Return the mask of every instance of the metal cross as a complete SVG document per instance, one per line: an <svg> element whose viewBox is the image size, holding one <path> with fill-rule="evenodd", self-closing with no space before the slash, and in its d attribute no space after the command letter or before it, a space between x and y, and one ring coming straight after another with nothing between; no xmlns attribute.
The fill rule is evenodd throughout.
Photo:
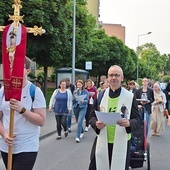
<svg viewBox="0 0 170 170"><path fill-rule="evenodd" d="M25 16L20 16L20 9L22 9L21 1L19 0L14 0L14 5L13 3L12 8L14 8L14 15L9 15L9 20L12 20L14 24L14 33L16 33L18 26L18 25L20 21L23 22L23 17ZM45 31L45 30L40 27L39 28L36 26L32 27L34 28L28 27L26 27L28 33L33 33L36 37L37 35L41 35L46 32ZM4 31L2 30L6 27L4 26L0 26L0 31Z"/></svg>

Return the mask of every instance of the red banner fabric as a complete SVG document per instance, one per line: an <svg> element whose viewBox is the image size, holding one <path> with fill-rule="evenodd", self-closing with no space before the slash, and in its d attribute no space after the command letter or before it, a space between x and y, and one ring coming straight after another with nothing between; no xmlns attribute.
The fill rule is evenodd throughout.
<svg viewBox="0 0 170 170"><path fill-rule="evenodd" d="M19 44L17 45L16 45L14 57L13 66L11 71L10 66L9 54L7 50L7 36L10 25L9 25L5 27L3 31L2 42L2 56L3 70L3 74L4 88L5 100L8 101L12 98L13 98L20 101L21 97L23 80L23 74L25 57L26 51L27 33L26 26L25 28L22 24L21 27L21 40Z"/></svg>

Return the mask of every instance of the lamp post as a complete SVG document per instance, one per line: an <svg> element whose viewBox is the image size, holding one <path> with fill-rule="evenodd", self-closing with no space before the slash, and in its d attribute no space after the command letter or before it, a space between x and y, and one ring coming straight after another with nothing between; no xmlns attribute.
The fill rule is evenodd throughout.
<svg viewBox="0 0 170 170"><path fill-rule="evenodd" d="M140 36L143 36L151 34L153 32L149 32L144 34L139 34L138 37L137 43L137 47L139 47L139 40ZM138 71L139 62L137 58L137 74L136 72L137 76L137 82L138 84L138 80L139 70ZM137 49L136 50L137 52Z"/></svg>
<svg viewBox="0 0 170 170"><path fill-rule="evenodd" d="M75 41L76 31L75 33L76 29L76 0L74 0L73 5L73 40L72 44L73 42L72 46L73 44L72 51L72 84L76 83L75 82Z"/></svg>

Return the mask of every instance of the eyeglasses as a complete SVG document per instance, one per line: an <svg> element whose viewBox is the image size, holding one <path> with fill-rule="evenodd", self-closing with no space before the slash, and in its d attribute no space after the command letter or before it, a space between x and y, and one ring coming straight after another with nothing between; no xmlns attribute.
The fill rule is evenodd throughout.
<svg viewBox="0 0 170 170"><path fill-rule="evenodd" d="M120 77L120 74L108 74L108 77L113 77L117 78Z"/></svg>

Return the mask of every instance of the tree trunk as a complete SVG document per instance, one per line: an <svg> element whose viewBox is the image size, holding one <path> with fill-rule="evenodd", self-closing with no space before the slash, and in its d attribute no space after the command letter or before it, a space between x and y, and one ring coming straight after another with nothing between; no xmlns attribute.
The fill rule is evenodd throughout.
<svg viewBox="0 0 170 170"><path fill-rule="evenodd" d="M47 97L47 79L48 75L47 77L48 73L48 67L44 67L44 85L43 90L45 98Z"/></svg>

